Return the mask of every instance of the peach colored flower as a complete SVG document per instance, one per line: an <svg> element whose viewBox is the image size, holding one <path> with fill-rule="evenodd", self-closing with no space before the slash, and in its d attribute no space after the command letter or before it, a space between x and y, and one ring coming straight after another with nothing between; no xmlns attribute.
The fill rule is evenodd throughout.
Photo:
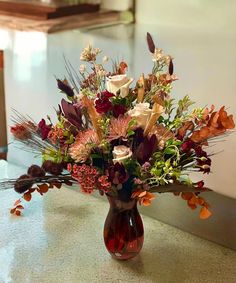
<svg viewBox="0 0 236 283"><path fill-rule="evenodd" d="M127 137L129 126L129 122L131 121L131 117L129 116L120 116L117 118L112 118L110 122L109 128L109 132L108 139L110 141L120 138L126 139Z"/></svg>
<svg viewBox="0 0 236 283"><path fill-rule="evenodd" d="M91 149L95 146L93 145L98 145L99 143L98 137L96 133L93 129L91 129L89 130L80 132L77 136L75 142L70 146L69 151L70 156L77 162L85 162L89 156L91 152Z"/></svg>

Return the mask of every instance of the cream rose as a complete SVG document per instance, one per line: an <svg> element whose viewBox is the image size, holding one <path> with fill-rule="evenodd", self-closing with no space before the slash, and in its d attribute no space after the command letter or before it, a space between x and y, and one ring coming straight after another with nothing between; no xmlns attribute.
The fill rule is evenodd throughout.
<svg viewBox="0 0 236 283"><path fill-rule="evenodd" d="M150 104L148 103L138 103L134 108L128 111L128 113L133 119L134 117L137 123L137 127L141 127L141 128L145 129L147 123L151 115L152 111L153 110L149 108Z"/></svg>
<svg viewBox="0 0 236 283"><path fill-rule="evenodd" d="M114 146L114 148L112 152L113 154L114 159L113 160L114 165L117 162L121 163L124 162L124 161L132 156L132 152L131 149L123 145L118 145L120 146Z"/></svg>
<svg viewBox="0 0 236 283"><path fill-rule="evenodd" d="M128 95L129 91L129 87L132 82L133 82L133 78L128 78L126 74L122 74L124 75L116 75L108 77L106 81L106 86L108 91L115 94L118 92L116 91L120 91L120 96L124 98L125 97Z"/></svg>

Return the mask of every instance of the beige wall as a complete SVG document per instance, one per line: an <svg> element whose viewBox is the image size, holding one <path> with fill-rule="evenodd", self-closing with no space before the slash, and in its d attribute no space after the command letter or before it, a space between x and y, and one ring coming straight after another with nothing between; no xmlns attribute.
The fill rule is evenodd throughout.
<svg viewBox="0 0 236 283"><path fill-rule="evenodd" d="M204 26L205 29L210 28L215 25L224 27L227 29L235 29L235 24L236 22L235 17L236 5L236 1L232 0L145 0L136 0L136 9L137 15L136 20L140 23L160 24L169 25L180 25L184 26L188 25L195 26Z"/></svg>
<svg viewBox="0 0 236 283"><path fill-rule="evenodd" d="M136 30L135 57L142 53L145 48L146 43L141 44L146 32L149 31L153 36L157 44L166 52L171 54L174 58L175 70L179 80L175 83L172 94L177 99L186 94L190 95L192 100L196 102L198 106L214 104L218 108L223 104L236 118L236 97L235 93L236 85L235 77L236 47L236 19L235 15L236 7L236 1L232 0L221 1L221 0L148 0L145 1L137 0L137 22L140 28ZM207 151L213 153L222 152L213 157L212 174L205 176L196 176L196 178L203 178L208 186L217 192L231 197L236 198L235 178L236 142L236 134L235 132L226 138L224 143L217 143ZM140 73L149 63L141 58L135 67L135 71Z"/></svg>

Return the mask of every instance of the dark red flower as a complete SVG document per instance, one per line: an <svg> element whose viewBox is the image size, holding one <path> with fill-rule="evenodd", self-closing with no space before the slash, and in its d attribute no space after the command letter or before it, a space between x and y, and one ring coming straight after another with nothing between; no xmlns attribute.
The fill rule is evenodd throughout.
<svg viewBox="0 0 236 283"><path fill-rule="evenodd" d="M204 187L204 181L202 180L196 183L197 187L201 189L202 188Z"/></svg>
<svg viewBox="0 0 236 283"><path fill-rule="evenodd" d="M157 138L154 134L150 137L145 136L143 139L143 142L142 142L138 145L136 150L135 150L134 154L140 164L143 164L149 160L149 159L155 151L157 147Z"/></svg>
<svg viewBox="0 0 236 283"><path fill-rule="evenodd" d="M189 140L188 140L184 142L181 146L182 151L184 152L188 152L195 147L195 143L193 141Z"/></svg>
<svg viewBox="0 0 236 283"><path fill-rule="evenodd" d="M96 111L100 114L102 114L108 111L112 110L113 106L110 100L109 99L115 95L107 91L103 91L102 93L97 95L98 98L95 101L95 105Z"/></svg>
<svg viewBox="0 0 236 283"><path fill-rule="evenodd" d="M113 106L113 116L116 118L120 117L119 116L119 115L123 115L125 114L127 110L125 106L123 105L117 104Z"/></svg>
<svg viewBox="0 0 236 283"><path fill-rule="evenodd" d="M38 127L40 131L42 140L43 140L47 139L48 135L51 130L51 126L46 124L46 121L43 119L39 122Z"/></svg>
<svg viewBox="0 0 236 283"><path fill-rule="evenodd" d="M196 156L199 157L207 157L207 153L203 150L201 146L198 146L194 148Z"/></svg>

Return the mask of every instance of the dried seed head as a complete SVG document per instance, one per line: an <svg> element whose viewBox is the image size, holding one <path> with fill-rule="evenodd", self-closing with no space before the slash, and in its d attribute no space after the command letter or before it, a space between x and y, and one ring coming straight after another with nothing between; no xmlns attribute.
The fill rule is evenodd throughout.
<svg viewBox="0 0 236 283"><path fill-rule="evenodd" d="M30 175L32 177L41 177L45 176L45 172L44 169L37 165L33 165L28 168L28 173L27 171L28 175Z"/></svg>
<svg viewBox="0 0 236 283"><path fill-rule="evenodd" d="M21 194L25 192L29 189L30 189L33 183L28 180L31 178L29 175L23 174L25 175L20 176L16 181L15 186L14 184L14 189L16 192Z"/></svg>

